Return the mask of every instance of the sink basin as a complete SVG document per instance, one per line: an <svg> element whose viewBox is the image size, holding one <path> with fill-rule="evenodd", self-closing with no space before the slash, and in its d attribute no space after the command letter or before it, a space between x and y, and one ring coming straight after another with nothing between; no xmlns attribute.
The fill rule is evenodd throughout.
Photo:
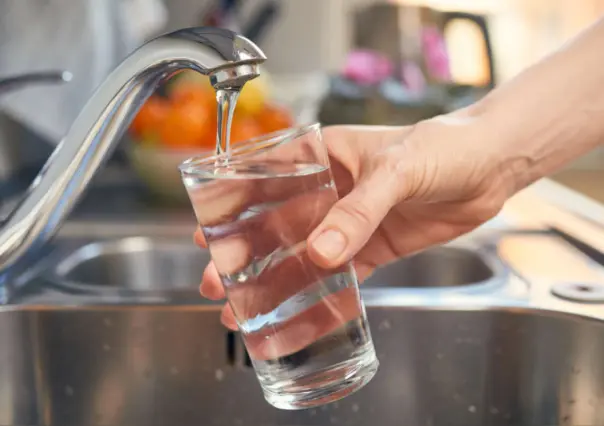
<svg viewBox="0 0 604 426"><path fill-rule="evenodd" d="M90 292L109 292L114 291L144 293L159 292L177 292L181 290L196 290L204 269L210 259L209 251L198 248L190 240L146 237L128 237L125 238L85 244L60 260L54 268L53 274L57 279L58 285ZM427 288L478 286L491 283L501 277L502 271L489 257L463 247L443 246L430 249L380 268L364 282L364 288L414 287Z"/></svg>
<svg viewBox="0 0 604 426"><path fill-rule="evenodd" d="M414 255L399 260L377 269L364 283L364 287L410 287L431 288L456 287L486 284L499 277L501 273L486 256L465 248L449 246L442 246L429 249Z"/></svg>
<svg viewBox="0 0 604 426"><path fill-rule="evenodd" d="M76 226L59 239L35 280L13 305L0 306L0 426L116 426L131 425L302 426L335 425L510 426L604 425L604 336L603 305L592 304L590 308L553 297L546 283L521 281L486 245L478 249L463 243L434 248L378 269L362 288L381 367L373 380L362 390L338 402L316 409L292 412L277 410L264 401L249 358L236 333L228 331L219 323L221 305L201 302L197 287L209 255L192 244L189 227L177 228L119 226L112 223L109 227ZM516 280L522 291L514 292ZM479 287L477 292L459 290Z"/></svg>
<svg viewBox="0 0 604 426"><path fill-rule="evenodd" d="M121 239L86 244L77 249L60 261L53 271L59 286L93 292L109 292L113 291L145 293L166 291L173 292L192 290L196 292L204 270L210 259L209 251L201 249L193 244L190 238L186 240L165 238L130 237Z"/></svg>
<svg viewBox="0 0 604 426"><path fill-rule="evenodd" d="M579 317L520 309L508 310L422 309L367 307L381 367L373 381L358 393L319 409L292 412L276 410L266 403L238 338L220 325L218 307L204 306L195 309L106 307L101 309L6 309L0 312L0 425L116 426L121 425L284 425L371 425L491 426L604 425L604 323Z"/></svg>

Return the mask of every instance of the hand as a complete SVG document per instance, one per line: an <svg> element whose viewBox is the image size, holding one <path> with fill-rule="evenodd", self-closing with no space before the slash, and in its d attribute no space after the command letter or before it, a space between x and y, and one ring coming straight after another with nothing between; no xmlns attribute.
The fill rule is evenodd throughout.
<svg viewBox="0 0 604 426"><path fill-rule="evenodd" d="M484 132L472 118L457 115L440 117L409 127L383 127L341 126L325 128L323 133L329 152L333 175L341 199L331 209L307 239L309 257L319 268L334 269L352 259L360 281L364 280L376 267L436 244L448 241L471 230L497 214L512 190L500 165L501 161L496 150L491 148ZM215 266L211 262L203 276L200 292L207 298L217 300L226 297ZM222 314L223 323L234 330L237 326L230 307L226 304ZM200 246L206 246L201 231L196 230L195 239Z"/></svg>

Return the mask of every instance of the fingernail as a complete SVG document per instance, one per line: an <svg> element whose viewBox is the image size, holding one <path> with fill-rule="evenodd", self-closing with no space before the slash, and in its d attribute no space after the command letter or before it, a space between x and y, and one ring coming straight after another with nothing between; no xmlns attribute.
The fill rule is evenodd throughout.
<svg viewBox="0 0 604 426"><path fill-rule="evenodd" d="M204 289L206 287L203 282L200 284L199 291L202 297L208 298L207 293Z"/></svg>
<svg viewBox="0 0 604 426"><path fill-rule="evenodd" d="M319 235L312 243L313 249L320 254L323 258L331 260L336 260L345 250L347 242L346 238L340 231L329 229Z"/></svg>

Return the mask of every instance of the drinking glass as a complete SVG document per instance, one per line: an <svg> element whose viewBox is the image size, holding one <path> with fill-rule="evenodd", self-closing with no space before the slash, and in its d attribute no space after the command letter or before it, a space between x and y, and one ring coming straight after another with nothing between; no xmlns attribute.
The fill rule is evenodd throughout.
<svg viewBox="0 0 604 426"><path fill-rule="evenodd" d="M349 263L334 269L322 269L311 261L307 252L306 239L338 199L326 147L323 143L319 124L315 124L277 132L236 145L227 161L224 155L209 153L189 159L180 166L182 178L239 328L266 400L277 408L286 409L308 408L337 400L364 386L376 373L378 364L354 269Z"/></svg>

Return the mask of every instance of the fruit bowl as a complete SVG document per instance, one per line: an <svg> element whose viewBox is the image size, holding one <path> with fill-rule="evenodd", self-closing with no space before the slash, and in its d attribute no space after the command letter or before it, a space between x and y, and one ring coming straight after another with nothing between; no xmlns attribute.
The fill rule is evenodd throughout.
<svg viewBox="0 0 604 426"><path fill-rule="evenodd" d="M169 82L162 94L156 93L143 105L134 119L128 133L130 141L127 152L132 168L150 193L160 200L170 203L179 203L186 202L188 198L180 177L178 165L190 157L215 150L217 123L217 106L214 91L205 78L199 78L197 73L181 73L176 79ZM270 101L266 89L266 83L257 79L246 83L238 101L231 129L231 145L236 143L292 126L294 122L289 110Z"/></svg>
<svg viewBox="0 0 604 426"><path fill-rule="evenodd" d="M127 154L132 168L149 193L154 196L157 200L166 202L171 204L176 203L180 204L187 203L188 199L186 191L180 177L180 173L177 167L184 161L193 156L201 154L203 150L186 149L176 150L159 146L152 146L141 144L131 143L127 150Z"/></svg>

